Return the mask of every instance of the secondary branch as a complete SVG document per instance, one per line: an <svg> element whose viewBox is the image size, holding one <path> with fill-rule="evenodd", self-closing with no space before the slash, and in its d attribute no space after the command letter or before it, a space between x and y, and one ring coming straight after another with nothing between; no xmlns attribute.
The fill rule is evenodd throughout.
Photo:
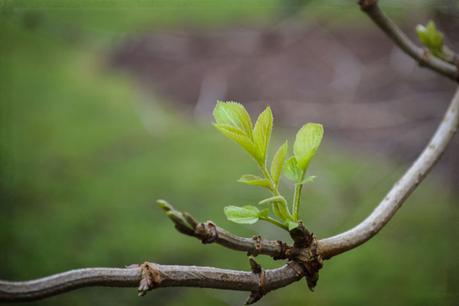
<svg viewBox="0 0 459 306"><path fill-rule="evenodd" d="M459 81L459 75L458 68L454 65L444 61L432 55L426 50L418 46L408 38L404 32L387 16L383 12L379 7L377 0L360 0L359 3L361 8L375 23L381 29L407 54L417 61L421 65L429 68L457 82Z"/></svg>

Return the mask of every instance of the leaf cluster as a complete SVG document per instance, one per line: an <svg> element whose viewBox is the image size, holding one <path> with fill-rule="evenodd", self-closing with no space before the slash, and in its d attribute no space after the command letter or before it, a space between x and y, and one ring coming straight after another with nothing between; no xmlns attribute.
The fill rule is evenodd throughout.
<svg viewBox="0 0 459 306"><path fill-rule="evenodd" d="M439 57L443 57L444 41L444 34L437 30L435 23L433 21L429 21L426 26L422 25L417 25L416 30L418 37L420 41L434 56Z"/></svg>
<svg viewBox="0 0 459 306"><path fill-rule="evenodd" d="M313 181L314 176L305 176L311 160L315 155L321 143L323 136L323 128L321 124L315 123L307 123L297 132L293 148L293 155L287 158L289 147L287 141L280 145L274 155L268 168L268 152L273 126L273 116L270 106L266 108L258 117L253 125L250 115L242 104L232 101L226 102L218 101L213 112L215 121L214 125L221 133L241 146L256 162L262 175L247 174L242 176L237 182L264 188L270 190L271 196L259 202L261 209L254 205L236 206L227 206L224 210L225 214L230 221L243 224L252 224L260 220L267 221L288 231L297 226L299 208L301 196L301 185ZM282 174L295 184L294 200L291 206L293 214L291 213L287 200L279 191L279 183Z"/></svg>

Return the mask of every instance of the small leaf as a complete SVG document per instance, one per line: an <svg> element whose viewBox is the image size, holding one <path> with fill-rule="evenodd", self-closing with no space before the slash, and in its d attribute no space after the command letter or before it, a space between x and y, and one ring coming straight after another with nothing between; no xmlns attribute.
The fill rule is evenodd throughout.
<svg viewBox="0 0 459 306"><path fill-rule="evenodd" d="M310 161L315 154L321 143L323 136L323 127L321 124L313 123L308 123L301 128L297 133L294 145L294 155L297 161L298 167L303 170L306 170L308 166Z"/></svg>
<svg viewBox="0 0 459 306"><path fill-rule="evenodd" d="M285 198L281 196L274 196L263 200L258 203L260 205L272 204L273 213L279 218L285 222L285 221L290 220L292 219L288 210L287 206L287 202Z"/></svg>
<svg viewBox="0 0 459 306"><path fill-rule="evenodd" d="M252 175L244 175L237 181L239 182L250 185L253 185L263 187L271 189L271 183L268 179L262 178L258 176Z"/></svg>
<svg viewBox="0 0 459 306"><path fill-rule="evenodd" d="M224 208L224 212L228 220L236 223L243 224L252 224L256 223L259 219L259 214L260 212L257 207L249 205L247 205L242 207L234 206L228 206Z"/></svg>
<svg viewBox="0 0 459 306"><path fill-rule="evenodd" d="M284 173L285 177L292 181L297 183L301 181L302 180L304 171L299 168L297 164L296 158L293 156L288 159L286 163L285 162Z"/></svg>
<svg viewBox="0 0 459 306"><path fill-rule="evenodd" d="M279 184L279 180L288 150L288 141L285 141L279 148L275 154L272 161L271 166L271 170L270 168L272 178L276 186L280 185Z"/></svg>
<svg viewBox="0 0 459 306"><path fill-rule="evenodd" d="M260 205L271 204L277 202L282 202L286 203L286 199L282 196L274 196L263 200L258 203Z"/></svg>
<svg viewBox="0 0 459 306"><path fill-rule="evenodd" d="M430 50L432 54L440 58L443 54L444 34L437 30L434 21L429 21L426 26L420 25L416 25L416 30L418 37L422 44Z"/></svg>
<svg viewBox="0 0 459 306"><path fill-rule="evenodd" d="M288 224L288 230L290 231L296 228L296 226L297 228L299 224L297 222L289 221Z"/></svg>
<svg viewBox="0 0 459 306"><path fill-rule="evenodd" d="M247 136L251 139L252 133L252 122L250 117L247 111L243 105L239 103L230 101L229 102L217 101L216 105L213 112L214 117L217 124L226 124L234 127L240 130Z"/></svg>
<svg viewBox="0 0 459 306"><path fill-rule="evenodd" d="M223 134L243 147L249 154L255 158L258 156L257 151L255 145L251 139L247 136L241 133L241 131L234 128L225 124L214 124L215 127Z"/></svg>
<svg viewBox="0 0 459 306"><path fill-rule="evenodd" d="M304 178L299 184L304 184L312 182L315 180L316 176L308 176Z"/></svg>
<svg viewBox="0 0 459 306"><path fill-rule="evenodd" d="M273 121L273 116L270 107L267 107L259 116L257 120L253 131L253 135L254 141L258 151L258 159L262 164L266 160L267 151L271 136Z"/></svg>
<svg viewBox="0 0 459 306"><path fill-rule="evenodd" d="M269 208L264 208L266 209L261 210L258 215L260 219L264 219L268 218L269 214Z"/></svg>

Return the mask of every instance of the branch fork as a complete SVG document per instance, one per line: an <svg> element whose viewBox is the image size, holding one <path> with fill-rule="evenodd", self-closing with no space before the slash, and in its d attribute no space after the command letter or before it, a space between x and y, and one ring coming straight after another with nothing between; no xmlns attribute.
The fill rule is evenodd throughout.
<svg viewBox="0 0 459 306"><path fill-rule="evenodd" d="M210 221L199 223L191 215L177 211L165 201L158 201L161 207L172 221L179 232L199 239L204 243L216 243L233 250L246 252L251 255L266 255L276 259L288 259L287 264L277 269L263 270L253 257L249 258L251 272L208 267L163 265L146 262L140 265L133 265L126 268L89 268L72 270L29 281L8 281L0 280L0 302L36 300L84 287L95 286L132 287L138 286L139 295L143 295L149 290L159 287L194 287L249 291L251 292L247 303L254 303L268 292L288 285L305 277L309 288L313 289L318 279L318 272L321 268L324 260L353 249L375 236L389 221L413 191L427 175L446 149L459 125L459 89L452 99L451 103L435 133L420 155L369 216L359 224L350 230L328 238L318 240L300 222L298 227L289 232L294 242L293 246L281 241L272 241L263 239L259 236L252 238L239 237L219 227ZM425 54L424 50L413 43L379 8L376 0L359 0L362 10L405 52L415 60L434 71L455 81L459 81L458 64L454 65L432 56Z"/></svg>

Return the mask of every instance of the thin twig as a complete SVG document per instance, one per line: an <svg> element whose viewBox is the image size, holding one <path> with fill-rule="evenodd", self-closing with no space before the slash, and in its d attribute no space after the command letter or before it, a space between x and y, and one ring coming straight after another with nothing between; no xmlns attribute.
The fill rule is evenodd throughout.
<svg viewBox="0 0 459 306"><path fill-rule="evenodd" d="M176 229L180 232L190 236L196 237L204 243L216 243L233 250L246 252L251 255L267 255L272 257L275 259L284 259L288 257L287 255L288 251L292 247L281 241L277 241L267 240L257 236L250 238L241 237L233 234L226 230L216 225L211 221L200 223L195 220L190 214L176 210L173 206L163 200L159 200L158 203L175 225Z"/></svg>
<svg viewBox="0 0 459 306"><path fill-rule="evenodd" d="M364 221L349 231L316 242L311 234L311 241L299 239L295 239L295 245L305 244L308 248L300 249L293 247L297 251L301 251L296 261L292 260L280 268L264 271L263 280L263 293L280 288L300 279L308 272L308 285L315 285L318 270L322 265L321 258L330 258L360 245L371 238L384 227L412 192L425 177L443 153L458 127L459 121L459 89L453 98L444 118L428 145L418 158L377 207ZM90 268L70 271L31 281L20 282L0 281L0 301L19 301L40 299L83 287L96 286L131 287L141 285L142 293L146 290L161 287L200 287L247 291L260 291L261 277L251 272L222 269L208 267L159 265L146 263L139 267L123 269L115 268ZM235 236L211 223L197 223L190 215L178 212L163 204L163 208L174 222L178 230L186 234L200 238L204 242L216 242L232 249L275 256L284 254L282 243L263 240L259 238L251 239ZM360 0L362 8L404 51L424 65L452 79L457 80L458 74L455 67L432 57L426 57L422 50L414 45L379 9L376 0ZM152 276L153 280L145 279Z"/></svg>
<svg viewBox="0 0 459 306"><path fill-rule="evenodd" d="M421 65L429 68L459 83L459 72L456 66L435 57L428 52L423 48L419 47L407 37L405 33L388 17L383 12L379 7L377 0L359 0L359 4L361 8L396 44L406 53L414 59Z"/></svg>
<svg viewBox="0 0 459 306"><path fill-rule="evenodd" d="M326 259L354 248L364 243L378 233L389 221L409 196L427 175L446 149L448 144L457 130L459 123L459 89L458 89L449 106L440 125L428 144L420 155L412 165L392 188L371 214L362 222L355 227L345 232L329 238L319 240L319 253Z"/></svg>

